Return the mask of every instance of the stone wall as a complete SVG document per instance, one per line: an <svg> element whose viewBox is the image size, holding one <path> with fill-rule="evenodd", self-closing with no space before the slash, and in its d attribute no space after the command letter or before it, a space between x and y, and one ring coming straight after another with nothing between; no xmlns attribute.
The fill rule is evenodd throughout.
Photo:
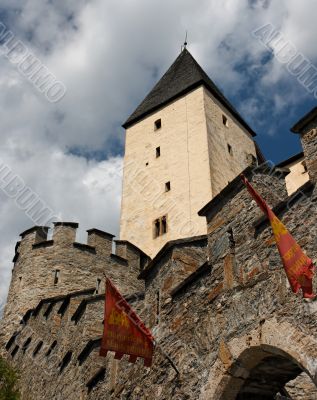
<svg viewBox="0 0 317 400"><path fill-rule="evenodd" d="M213 197L217 195L220 191L254 160L256 159L256 151L253 139L249 132L236 120L220 102L213 97L207 89L204 89L204 96L209 155L212 192ZM223 116L227 117L227 123L223 124ZM200 192L198 187L197 193Z"/></svg>
<svg viewBox="0 0 317 400"><path fill-rule="evenodd" d="M293 162L286 166L289 170L290 172L285 178L286 185L288 194L290 195L307 182L309 181L309 177L308 173L305 169L304 165L305 161L305 157L301 157L303 158L296 160L298 161Z"/></svg>
<svg viewBox="0 0 317 400"><path fill-rule="evenodd" d="M138 294L129 298L142 317L152 328L159 346L156 351L152 368L146 369L140 359L134 364L129 364L126 357L120 361L114 360L111 353L105 358L98 357L98 340L101 338L104 298L90 293L75 293L66 297L45 300L31 313L26 315L20 334L8 344L7 358L22 370L21 383L24 399L152 399L198 399L229 400L251 398L268 399L290 381L286 388L294 400L313 400L316 396L315 387L307 374L314 378L317 371L316 323L317 303L305 301L291 292L272 235L271 229L240 180L236 178L229 187L215 198L200 212L206 216L208 225L208 244L205 236L172 242L140 273L145 282L145 298ZM287 197L283 177L258 169L248 168L245 173L257 190L265 198L308 254L317 261L316 232L315 226L317 193L313 184L308 183L292 198ZM49 363L45 346L51 346L56 340L55 363ZM178 375L171 366L165 354L172 359L178 370ZM44 341L41 350L34 356L38 341ZM32 339L24 353L23 347L31 335ZM257 396L252 397L255 389Z"/></svg>
<svg viewBox="0 0 317 400"><path fill-rule="evenodd" d="M312 181L317 182L317 160L316 156L317 136L317 128L316 130L317 122L317 118L308 124L304 129L301 135L301 140L305 156L305 159L310 178Z"/></svg>

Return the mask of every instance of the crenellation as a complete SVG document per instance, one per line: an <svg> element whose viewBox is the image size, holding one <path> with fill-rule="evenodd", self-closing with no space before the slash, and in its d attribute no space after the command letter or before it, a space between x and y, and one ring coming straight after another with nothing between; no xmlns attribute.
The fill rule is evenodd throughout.
<svg viewBox="0 0 317 400"><path fill-rule="evenodd" d="M46 240L49 227L43 226L35 226L33 227L28 229L21 233L20 235L22 239L23 241L31 235L35 239L35 243L39 242L40 241Z"/></svg>
<svg viewBox="0 0 317 400"><path fill-rule="evenodd" d="M151 259L150 257L137 247L131 243L127 241L121 240L115 240L116 248L116 255L128 260L129 262L129 267L134 269L139 272L143 270L147 266Z"/></svg>
<svg viewBox="0 0 317 400"><path fill-rule="evenodd" d="M24 253L28 253L34 244L40 243L46 240L49 228L50 227L42 226L35 226L25 231L20 234L21 238L20 243L17 250L17 247L16 249L21 255Z"/></svg>
<svg viewBox="0 0 317 400"><path fill-rule="evenodd" d="M94 228L95 229L91 229L87 230L88 234L88 239L87 244L91 246L95 247L97 253L107 255L111 254L112 250L113 241L114 235L111 234Z"/></svg>
<svg viewBox="0 0 317 400"><path fill-rule="evenodd" d="M59 246L69 246L73 244L76 240L76 232L78 227L78 223L70 222L55 222L54 224L53 237L53 241Z"/></svg>
<svg viewBox="0 0 317 400"><path fill-rule="evenodd" d="M317 108L315 107L293 126L291 130L295 133L300 134L301 144L302 144L305 160L305 165L307 169L310 180L312 180L315 184L317 181L317 158L316 154L317 138Z"/></svg>

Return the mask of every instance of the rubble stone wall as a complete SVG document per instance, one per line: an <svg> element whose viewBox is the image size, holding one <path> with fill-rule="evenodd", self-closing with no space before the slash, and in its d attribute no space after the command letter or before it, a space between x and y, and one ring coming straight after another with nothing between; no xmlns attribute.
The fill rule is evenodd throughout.
<svg viewBox="0 0 317 400"><path fill-rule="evenodd" d="M105 358L98 357L98 341L101 337L104 301L103 295L71 294L66 311L61 307L66 298L46 300L36 307L7 351L7 358L22 371L21 384L24 399L91 399L213 399L232 400L238 398L239 392L250 389L250 385L255 385L260 370L266 381L266 391L274 390L274 381L268 378L273 369L278 383L286 377L290 382L289 391L294 399L311 400L316 394L311 378L317 373L316 320L317 302L308 303L290 290L270 228L247 191L237 180L230 191L215 199L205 211L208 223L208 248L205 236L174 244L161 258L149 264L141 274L145 280L145 299L138 295L132 296L130 300L144 320L154 323L153 314L159 312L159 319L153 328L159 346L156 351L152 368L145 368L141 359L135 364L129 364L126 357L120 361L114 360L111 353ZM260 194L264 196L301 245L313 259L317 260L315 224L317 193L313 184L306 185L293 199L279 200L286 190L281 178L257 171L247 170L247 175ZM49 363L46 353L56 339L57 344L54 350L55 362ZM294 378L304 373L304 383L296 388ZM36 356L32 355L39 341L43 341L43 346ZM23 344L34 334L28 349L24 353ZM164 353L172 359L179 372L174 371ZM157 307L157 290L160 295Z"/></svg>

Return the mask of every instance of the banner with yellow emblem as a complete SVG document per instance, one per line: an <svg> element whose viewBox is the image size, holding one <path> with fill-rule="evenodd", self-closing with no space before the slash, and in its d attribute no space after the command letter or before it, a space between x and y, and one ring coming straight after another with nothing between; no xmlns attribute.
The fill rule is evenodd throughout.
<svg viewBox="0 0 317 400"><path fill-rule="evenodd" d="M297 294L301 287L304 298L313 298L316 296L313 293L312 282L314 271L314 267L311 259L307 257L293 237L288 231L284 225L276 216L267 204L251 185L244 175L241 175L241 178L250 193L261 209L267 216L270 222L279 253L282 259L283 265L293 292Z"/></svg>
<svg viewBox="0 0 317 400"><path fill-rule="evenodd" d="M106 356L108 351L115 351L115 359L121 359L125 353L130 355L129 361L134 363L138 357L144 358L144 366L151 366L154 349L154 339L151 333L145 326L142 321L108 278L107 277L106 284L105 313L104 316L104 332L101 345L100 356Z"/></svg>

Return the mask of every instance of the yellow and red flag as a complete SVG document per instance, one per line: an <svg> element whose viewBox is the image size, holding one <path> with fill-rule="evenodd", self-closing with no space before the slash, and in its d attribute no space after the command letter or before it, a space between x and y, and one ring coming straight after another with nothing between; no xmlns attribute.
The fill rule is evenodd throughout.
<svg viewBox="0 0 317 400"><path fill-rule="evenodd" d="M297 294L301 287L304 298L312 298L316 297L313 293L312 282L314 271L314 266L311 259L305 255L301 248L280 220L276 216L260 195L256 191L251 185L244 175L240 175L242 180L246 186L249 192L263 212L267 215L271 225L280 256L281 256L284 268L293 292Z"/></svg>
<svg viewBox="0 0 317 400"><path fill-rule="evenodd" d="M129 361L134 363L138 357L144 358L144 365L151 367L154 350L154 339L151 333L131 307L108 278L106 280L106 290L104 322L104 332L101 345L100 355L105 357L108 351L115 351L115 359L121 359L125 353L130 355Z"/></svg>

